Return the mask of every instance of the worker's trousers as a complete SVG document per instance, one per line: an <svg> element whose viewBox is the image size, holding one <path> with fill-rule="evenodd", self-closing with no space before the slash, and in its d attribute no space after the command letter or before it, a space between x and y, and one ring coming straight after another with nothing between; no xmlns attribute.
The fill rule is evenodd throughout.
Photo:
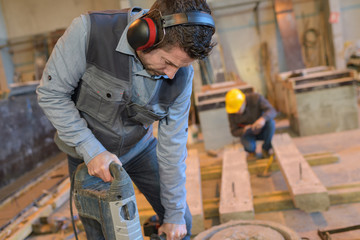
<svg viewBox="0 0 360 240"><path fill-rule="evenodd" d="M147 148L136 157L123 165L123 167L137 187L144 195L153 208L157 215L158 215L161 223L163 221L165 210L161 203L160 194L160 190L159 171L156 152L156 145L157 141L155 137L153 139ZM103 235L100 223L90 218L80 217L85 229L88 240L95 240L106 239ZM187 230L187 236L182 239L189 240L191 235L192 217L188 205L185 214L185 218ZM83 159L78 159L68 156L69 172L71 177L79 164L83 163Z"/></svg>
<svg viewBox="0 0 360 240"><path fill-rule="evenodd" d="M246 152L255 152L256 148L256 140L263 140L264 142L262 146L262 150L268 151L272 148L271 141L273 136L275 132L275 121L272 119L268 120L267 120L264 126L259 134L254 134L251 129L248 129L241 137L241 142Z"/></svg>

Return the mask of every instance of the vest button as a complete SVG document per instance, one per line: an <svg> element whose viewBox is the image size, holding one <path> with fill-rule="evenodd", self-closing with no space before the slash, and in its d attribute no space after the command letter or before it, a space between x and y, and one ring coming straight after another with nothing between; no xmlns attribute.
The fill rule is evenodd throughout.
<svg viewBox="0 0 360 240"><path fill-rule="evenodd" d="M111 98L112 97L111 93L108 93L105 95L109 98Z"/></svg>
<svg viewBox="0 0 360 240"><path fill-rule="evenodd" d="M48 80L52 80L52 79L51 75L48 75Z"/></svg>

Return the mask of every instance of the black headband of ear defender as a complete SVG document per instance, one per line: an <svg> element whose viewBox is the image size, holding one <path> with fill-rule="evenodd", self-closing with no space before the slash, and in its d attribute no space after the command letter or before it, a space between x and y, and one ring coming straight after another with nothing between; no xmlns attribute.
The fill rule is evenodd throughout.
<svg viewBox="0 0 360 240"><path fill-rule="evenodd" d="M202 25L211 27L215 28L214 20L211 15L205 12L197 11L192 11L194 12L178 13L170 15L161 16L161 25L160 27L156 24L154 20L145 16L134 21L129 27L127 34L127 38L130 45L133 49L138 50L144 50L153 46L159 43L159 30L163 31L165 36L165 28L178 25Z"/></svg>

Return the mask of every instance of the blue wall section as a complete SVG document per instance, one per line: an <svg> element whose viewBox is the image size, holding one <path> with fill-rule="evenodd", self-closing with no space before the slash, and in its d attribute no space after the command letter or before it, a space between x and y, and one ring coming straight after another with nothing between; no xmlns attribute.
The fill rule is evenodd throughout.
<svg viewBox="0 0 360 240"><path fill-rule="evenodd" d="M0 188L12 182L19 177L38 166L44 161L60 152L53 141L55 130L42 111L37 102L35 93L30 93L25 95L13 96L5 100L0 100L0 144L1 148L0 153Z"/></svg>

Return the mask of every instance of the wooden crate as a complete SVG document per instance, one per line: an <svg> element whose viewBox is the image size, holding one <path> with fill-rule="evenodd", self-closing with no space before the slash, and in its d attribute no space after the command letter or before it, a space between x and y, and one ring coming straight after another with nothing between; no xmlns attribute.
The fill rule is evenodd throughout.
<svg viewBox="0 0 360 240"><path fill-rule="evenodd" d="M359 127L357 99L357 81L355 71L351 70L334 70L315 73L304 76L287 79L284 83L284 90L286 98L287 108L287 114L289 118L291 127L298 135L303 136L327 133L354 129Z"/></svg>
<svg viewBox="0 0 360 240"><path fill-rule="evenodd" d="M288 93L286 90L286 85L285 87L286 82L294 78L290 76L309 76L314 74L323 72L327 71L331 71L335 68L327 66L317 66L319 67L315 67L303 69L298 69L298 70L279 73L276 77L275 84L274 83L276 97L275 102L276 102L275 106L278 111L283 113L287 115L289 114L289 110Z"/></svg>

